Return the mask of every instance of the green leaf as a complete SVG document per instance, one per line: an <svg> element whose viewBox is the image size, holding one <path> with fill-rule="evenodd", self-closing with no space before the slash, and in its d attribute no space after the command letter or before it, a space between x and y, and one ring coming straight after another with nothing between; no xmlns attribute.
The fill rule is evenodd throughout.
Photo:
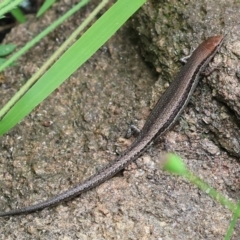
<svg viewBox="0 0 240 240"><path fill-rule="evenodd" d="M12 0L8 1L5 1L0 3L0 16L2 16L9 12L20 4L23 0Z"/></svg>
<svg viewBox="0 0 240 240"><path fill-rule="evenodd" d="M20 98L18 102L9 110L0 122L0 135L4 134L28 114L61 84L78 68L96 52L127 20L146 0L137 0L133 1L125 0L118 0L108 11L83 34L81 38L70 47L48 71L40 78L38 82L34 84L24 96Z"/></svg>
<svg viewBox="0 0 240 240"><path fill-rule="evenodd" d="M13 61L14 62L21 56L25 53L32 47L38 43L39 41L56 28L65 21L71 16L84 6L90 1L88 0L81 0L81 1L64 14L58 19L55 21L40 33L30 41L23 46L22 48L10 57L4 64L0 66L0 72L4 70L6 68L12 65ZM0 114L0 118L2 117Z"/></svg>
<svg viewBox="0 0 240 240"><path fill-rule="evenodd" d="M19 7L15 8L10 11L11 13L19 23L23 23L27 21L26 20L25 16Z"/></svg>
<svg viewBox="0 0 240 240"><path fill-rule="evenodd" d="M16 47L16 45L12 44L8 44L4 45L0 45L0 56L5 56L9 54L14 51L14 50Z"/></svg>
<svg viewBox="0 0 240 240"><path fill-rule="evenodd" d="M39 17L49 9L56 1L57 0L46 0L39 10L37 14L37 17Z"/></svg>

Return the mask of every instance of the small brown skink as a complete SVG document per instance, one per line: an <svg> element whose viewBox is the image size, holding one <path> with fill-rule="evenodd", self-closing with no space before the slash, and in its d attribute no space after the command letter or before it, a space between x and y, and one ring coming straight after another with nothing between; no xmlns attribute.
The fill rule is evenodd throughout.
<svg viewBox="0 0 240 240"><path fill-rule="evenodd" d="M139 135L129 148L113 161L106 166L100 171L83 182L56 196L40 203L7 212L0 213L0 217L9 216L31 213L70 199L97 186L106 181L139 157L147 148L147 147L172 126L182 112L194 90L198 82L200 75L222 45L224 37L220 35L211 37L206 40L198 46L186 63L182 68L167 90L158 101L147 119L145 124Z"/></svg>

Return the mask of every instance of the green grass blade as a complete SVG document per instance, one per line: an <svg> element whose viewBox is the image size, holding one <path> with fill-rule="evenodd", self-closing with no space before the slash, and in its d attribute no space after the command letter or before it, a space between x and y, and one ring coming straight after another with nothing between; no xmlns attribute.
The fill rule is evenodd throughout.
<svg viewBox="0 0 240 240"><path fill-rule="evenodd" d="M39 17L47 11L56 1L57 0L45 0L44 4L42 5L37 14L37 17Z"/></svg>
<svg viewBox="0 0 240 240"><path fill-rule="evenodd" d="M21 98L38 79L40 76L44 74L46 70L50 67L53 62L57 60L62 53L71 45L72 41L76 39L76 38L79 34L94 18L109 0L104 0L94 10L88 17L71 35L62 45L56 52L51 55L51 56L35 74L30 78L12 98L0 111L0 118L1 118L8 112L11 107L15 105L17 101ZM83 0L79 3L81 4L85 4L87 0ZM0 68L2 67L1 65Z"/></svg>
<svg viewBox="0 0 240 240"><path fill-rule="evenodd" d="M0 56L3 57L9 54L14 51L14 50L16 47L16 45L12 44L1 44L0 47Z"/></svg>
<svg viewBox="0 0 240 240"><path fill-rule="evenodd" d="M84 6L90 1L88 0L82 0L75 6L48 27L37 36L29 42L22 48L12 56L0 66L0 72L2 71L9 66L10 66L21 56L32 47L37 43L44 37L58 26L77 11ZM1 114L0 116L1 118Z"/></svg>
<svg viewBox="0 0 240 240"><path fill-rule="evenodd" d="M19 23L23 23L27 21L26 20L25 16L19 7L17 7L15 8L10 11L11 13L14 17Z"/></svg>
<svg viewBox="0 0 240 240"><path fill-rule="evenodd" d="M231 201L222 194L211 187L205 182L188 170L185 165L181 158L179 156L170 153L166 155L164 161L163 166L160 165L161 168L170 172L171 173L177 174L185 177L186 178L204 192L208 194L211 198L218 202L223 206L228 207L226 208L230 209L234 214L238 206Z"/></svg>
<svg viewBox="0 0 240 240"><path fill-rule="evenodd" d="M23 0L16 0L14 1L10 1L9 4L4 7L0 9L0 16L2 16L7 13L11 11L13 8L18 6L22 1Z"/></svg>
<svg viewBox="0 0 240 240"><path fill-rule="evenodd" d="M2 0L4 1L0 2L0 9L1 9L10 3L12 0Z"/></svg>
<svg viewBox="0 0 240 240"><path fill-rule="evenodd" d="M240 202L238 202L238 205L233 217L233 218L229 227L226 235L224 239L225 240L230 240L233 233L233 231L239 216L240 216Z"/></svg>
<svg viewBox="0 0 240 240"><path fill-rule="evenodd" d="M102 17L89 28L85 34L64 53L61 57L30 89L7 113L0 122L0 136L5 133L20 121L50 94L74 72L78 68L88 59L109 39L138 8L142 6L145 0L137 0L133 1L125 0L118 0Z"/></svg>

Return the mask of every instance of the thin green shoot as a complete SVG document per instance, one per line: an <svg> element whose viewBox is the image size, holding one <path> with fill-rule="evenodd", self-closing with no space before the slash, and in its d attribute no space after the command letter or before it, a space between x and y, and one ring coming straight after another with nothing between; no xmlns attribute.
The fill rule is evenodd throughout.
<svg viewBox="0 0 240 240"><path fill-rule="evenodd" d="M192 183L196 185L199 188L206 193L212 198L223 206L226 207L231 210L234 214L233 220L232 221L229 227L228 231L226 235L225 240L230 240L231 236L233 232L233 229L236 223L237 219L240 215L240 201L238 205L235 204L229 200L223 195L211 187L197 176L188 170L186 166L180 157L174 154L171 154L171 153L166 155L164 159L164 163L161 165L162 169L171 173L176 174L182 176L186 178Z"/></svg>
<svg viewBox="0 0 240 240"><path fill-rule="evenodd" d="M235 212L232 220L229 227L226 235L224 239L225 240L230 240L233 233L234 226L236 225L237 220L240 215L240 202L239 200L237 208Z"/></svg>
<svg viewBox="0 0 240 240"><path fill-rule="evenodd" d="M5 14L9 12L16 7L23 1L21 0L13 0L11 1L6 5L2 8L0 8L0 16L4 16Z"/></svg>
<svg viewBox="0 0 240 240"><path fill-rule="evenodd" d="M237 208L236 204L233 203L229 200L223 195L211 187L197 176L188 170L180 157L174 154L170 154L172 153L166 155L166 161L164 162L163 169L175 174L183 176L198 187L199 188L221 204L229 209L233 212L235 212Z"/></svg>
<svg viewBox="0 0 240 240"><path fill-rule="evenodd" d="M1 44L0 47L0 56L3 57L8 55L13 52L16 47L16 45L12 44Z"/></svg>
<svg viewBox="0 0 240 240"><path fill-rule="evenodd" d="M57 0L45 0L45 1L38 11L37 15L35 16L39 17L47 11L56 1Z"/></svg>
<svg viewBox="0 0 240 240"><path fill-rule="evenodd" d="M0 45L0 66L7 60L4 57L8 55L13 52L16 47L17 46L13 44L9 44L3 45L4 44ZM11 65L12 66L14 65L14 61Z"/></svg>
<svg viewBox="0 0 240 240"><path fill-rule="evenodd" d="M25 53L32 47L36 44L48 34L61 24L67 19L84 6L90 1L88 0L82 0L75 6L66 13L61 17L44 30L38 35L30 41L22 48L5 62L4 64L0 66L0 72L1 72L10 65L14 62L21 56Z"/></svg>
<svg viewBox="0 0 240 240"><path fill-rule="evenodd" d="M5 115L8 110L22 97L37 80L46 70L68 47L69 45L76 37L92 20L106 4L106 0L102 2L105 4L103 6L102 3L98 9L94 12L94 10L92 13L75 31L72 35L72 36L68 38L62 46L53 54L33 76L29 79L25 85L21 87L21 88L12 98L0 111L0 118ZM79 6L77 7L81 7L85 5L88 1L89 0L83 0ZM2 66L0 66L1 70Z"/></svg>
<svg viewBox="0 0 240 240"><path fill-rule="evenodd" d="M44 73L40 79L30 88L29 82L23 92L18 93L20 97L15 99L16 103L10 107L5 108L6 113L0 122L0 136L6 132L19 122L24 117L35 107L40 103L62 83L78 68L98 50L127 20L139 8L145 3L145 0L137 0L129 2L129 0L118 0L115 4L111 6L109 10L105 13L83 34L81 38L70 47L68 49L48 71ZM25 92L26 89L30 89L26 93ZM106 3L103 0L101 4Z"/></svg>
<svg viewBox="0 0 240 240"><path fill-rule="evenodd" d="M14 1L11 0L4 0L0 2L0 9L4 8L5 6Z"/></svg>
<svg viewBox="0 0 240 240"><path fill-rule="evenodd" d="M19 7L17 7L15 8L10 11L11 13L14 17L19 23L23 23L27 21L26 20L25 16Z"/></svg>

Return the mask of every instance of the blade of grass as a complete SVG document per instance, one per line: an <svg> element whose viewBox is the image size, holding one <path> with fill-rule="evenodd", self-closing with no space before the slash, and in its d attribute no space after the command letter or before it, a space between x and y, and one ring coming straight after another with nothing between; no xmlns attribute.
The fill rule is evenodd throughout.
<svg viewBox="0 0 240 240"><path fill-rule="evenodd" d="M0 9L4 8L4 7L12 2L12 4L15 0L14 1L10 0L2 0L4 1L0 2Z"/></svg>
<svg viewBox="0 0 240 240"><path fill-rule="evenodd" d="M240 215L240 202L239 200L238 205L235 204L229 200L223 195L222 194L211 187L205 182L188 170L186 166L182 160L178 155L170 153L168 153L162 158L163 160L159 162L159 168L160 168L171 173L183 176L189 180L191 182L196 185L203 191L208 194L211 198L218 202L223 206L228 208L232 211L234 215L225 237L224 240L230 240L231 236L232 236L233 230L237 220Z"/></svg>
<svg viewBox="0 0 240 240"><path fill-rule="evenodd" d="M44 37L58 26L77 11L84 6L90 1L88 0L82 0L75 6L48 27L37 36L29 42L22 48L5 62L5 63L0 66L0 72L2 71L9 66L14 62L21 56L37 43ZM1 117L3 115L0 115L0 119Z"/></svg>
<svg viewBox="0 0 240 240"><path fill-rule="evenodd" d="M19 4L23 1L21 0L17 0L13 1L10 1L10 3L4 7L5 8L0 9L0 16L4 15L4 14L9 12L15 7L19 5L17 4Z"/></svg>
<svg viewBox="0 0 240 240"><path fill-rule="evenodd" d="M240 202L238 202L238 205L233 217L233 218L229 227L226 235L224 239L225 240L230 240L233 232L234 227L236 224L237 220L240 215Z"/></svg>
<svg viewBox="0 0 240 240"><path fill-rule="evenodd" d="M74 32L62 45L44 64L26 83L11 99L8 103L4 105L4 106L0 111L0 118L2 118L9 110L26 92L37 80L52 63L66 50L73 40L75 40L77 36L94 18L109 0L102 1L102 4L99 4L99 5L88 17ZM86 1L83 0L81 6L84 4L85 6Z"/></svg>
<svg viewBox="0 0 240 240"><path fill-rule="evenodd" d="M13 0L5 0L1 2L0 3L0 9L1 9L11 2Z"/></svg>
<svg viewBox="0 0 240 240"><path fill-rule="evenodd" d="M16 47L16 45L12 44L1 44L0 47L0 56L2 57L7 55L14 51L14 50Z"/></svg>
<svg viewBox="0 0 240 240"><path fill-rule="evenodd" d="M0 122L0 136L5 133L21 120L35 107L41 102L74 72L78 68L100 48L123 24L138 8L142 6L145 0L137 0L133 1L125 0L118 0L100 19L91 26L86 33L65 52L61 57L30 89L7 113Z"/></svg>
<svg viewBox="0 0 240 240"><path fill-rule="evenodd" d="M39 17L49 9L56 1L57 0L46 0L42 6L40 8L37 14L37 17Z"/></svg>
<svg viewBox="0 0 240 240"><path fill-rule="evenodd" d="M14 17L19 23L23 23L27 21L26 20L25 16L19 7L18 7L16 8L15 8L10 11L11 13Z"/></svg>
<svg viewBox="0 0 240 240"><path fill-rule="evenodd" d="M172 173L180 175L185 177L186 178L204 192L208 194L211 198L218 202L223 206L228 208L229 209L234 213L237 209L237 205L235 204L227 198L222 194L211 187L205 182L188 170L180 157L174 154L171 154L171 153L166 155L164 161L165 159L163 166L159 166L165 170L166 170Z"/></svg>

